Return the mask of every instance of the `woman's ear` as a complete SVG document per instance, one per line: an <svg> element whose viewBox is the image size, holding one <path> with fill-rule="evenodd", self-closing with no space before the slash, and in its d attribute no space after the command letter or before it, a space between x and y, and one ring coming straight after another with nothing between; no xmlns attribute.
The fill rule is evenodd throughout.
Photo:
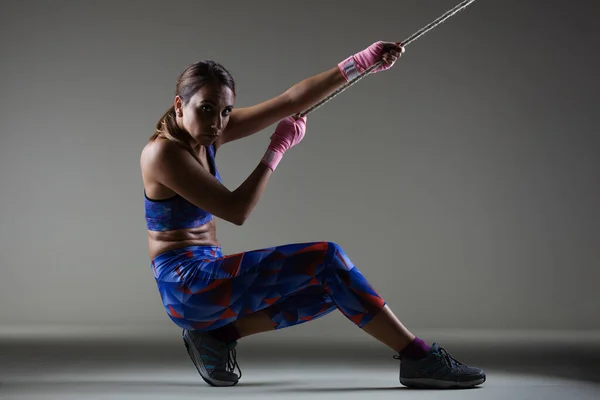
<svg viewBox="0 0 600 400"><path fill-rule="evenodd" d="M177 95L174 100L174 107L176 114L178 117L182 117L183 110L183 103L181 98Z"/></svg>

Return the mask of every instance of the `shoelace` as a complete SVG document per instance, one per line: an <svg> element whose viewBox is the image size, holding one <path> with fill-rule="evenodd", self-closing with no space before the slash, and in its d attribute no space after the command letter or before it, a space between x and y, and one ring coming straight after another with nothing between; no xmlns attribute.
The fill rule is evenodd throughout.
<svg viewBox="0 0 600 400"><path fill-rule="evenodd" d="M237 343L235 342L227 346L228 352L227 359L225 363L219 363L218 367L224 368L228 372L234 373L236 367L238 369L239 375L238 379L241 379L242 373L236 359L236 352L235 347ZM199 342L198 342L192 338L192 342L194 346L199 347ZM184 332L185 334L185 329Z"/></svg>
<svg viewBox="0 0 600 400"><path fill-rule="evenodd" d="M233 373L235 370L236 367L239 373L239 378L237 379L241 379L242 375L242 373L236 359L236 351L234 346L232 346L229 350L227 358L227 363L226 367L227 367L226 371Z"/></svg>
<svg viewBox="0 0 600 400"><path fill-rule="evenodd" d="M464 364L452 357L447 350L442 347L439 347L439 351L448 367L451 368L458 367L464 365Z"/></svg>

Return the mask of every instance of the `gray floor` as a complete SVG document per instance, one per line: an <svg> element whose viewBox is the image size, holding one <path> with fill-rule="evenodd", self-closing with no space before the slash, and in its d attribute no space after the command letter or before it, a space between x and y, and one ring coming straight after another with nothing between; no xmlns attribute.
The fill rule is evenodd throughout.
<svg viewBox="0 0 600 400"><path fill-rule="evenodd" d="M298 347L282 346L266 348L254 345L238 348L238 358L243 374L241 383L232 388L213 388L206 385L197 374L182 345L173 343L137 345L111 342L11 342L0 343L0 399L110 399L259 398L362 399L366 398L445 399L580 399L600 399L600 356L597 351L574 350L563 348L523 348L515 349L489 346L485 349L453 348L448 350L460 360L482 367L487 371L488 381L478 389L442 391L406 389L398 383L399 365L384 348L358 350L321 344L322 347Z"/></svg>

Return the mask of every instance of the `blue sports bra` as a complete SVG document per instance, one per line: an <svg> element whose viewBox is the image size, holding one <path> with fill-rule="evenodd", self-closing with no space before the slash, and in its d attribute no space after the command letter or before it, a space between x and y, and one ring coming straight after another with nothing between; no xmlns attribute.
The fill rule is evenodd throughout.
<svg viewBox="0 0 600 400"><path fill-rule="evenodd" d="M148 198L144 190L145 206L145 218L148 230L155 231L165 231L197 227L205 224L212 220L213 215L201 209L177 194L167 199L155 200ZM211 172L221 183L222 181L217 169L215 161L215 149L213 144L207 148L208 159Z"/></svg>

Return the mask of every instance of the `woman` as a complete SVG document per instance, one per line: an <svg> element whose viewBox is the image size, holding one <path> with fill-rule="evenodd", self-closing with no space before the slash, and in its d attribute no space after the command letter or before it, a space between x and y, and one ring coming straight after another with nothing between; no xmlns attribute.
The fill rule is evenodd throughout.
<svg viewBox="0 0 600 400"><path fill-rule="evenodd" d="M299 82L278 96L252 107L234 109L235 82L226 69L214 61L198 62L188 67L178 79L173 105L158 122L156 131L142 151L140 163L145 194L146 217L151 265L165 309L172 321L183 329L183 339L191 358L203 379L212 386L231 386L238 383L241 373L234 356L238 339L250 335L300 324L338 309L357 326L399 354L395 357L401 360L400 381L403 385L417 387L471 387L485 382L485 372L461 364L435 343L430 346L414 335L403 325L352 262L341 247L331 242L297 243L224 256L216 234L213 215L237 225L243 224L259 200L283 155L303 139L306 127L306 118L296 119L289 117L313 105L380 60L385 62L373 72L390 69L405 49L396 43L379 41L324 72ZM232 192L223 185L215 163L215 154L222 145L258 132L278 122L262 160L242 184Z"/></svg>

